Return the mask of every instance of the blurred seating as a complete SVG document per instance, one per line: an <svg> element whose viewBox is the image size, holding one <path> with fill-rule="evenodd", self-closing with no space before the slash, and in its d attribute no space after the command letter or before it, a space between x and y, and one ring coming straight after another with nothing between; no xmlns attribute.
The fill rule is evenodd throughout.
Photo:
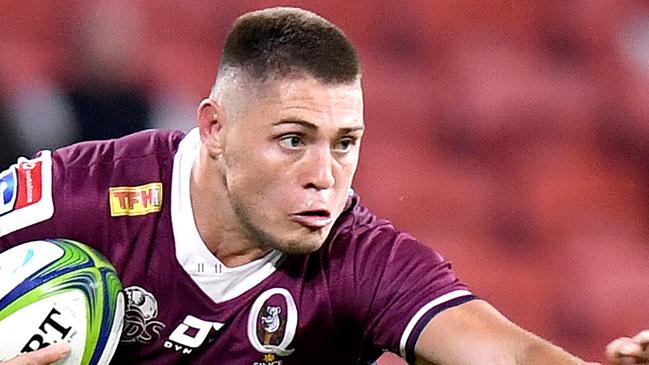
<svg viewBox="0 0 649 365"><path fill-rule="evenodd" d="M649 174L649 45L649 7L644 1L491 1L463 0L455 1L367 2L296 0L282 3L313 9L340 26L358 46L363 62L367 129L356 186L366 204L442 252L477 293L495 304L513 320L582 356L598 360L608 340L649 326L643 307L649 302L647 251L649 219L647 181ZM128 124L141 129L147 117L151 125L192 128L196 103L210 92L223 39L234 18L244 11L275 5L277 1L136 1L125 3L48 0L35 3L2 2L0 10L0 76L9 114L28 102L40 85L69 92L100 85L96 78L84 78L83 64L105 76L113 76L103 68L110 59L147 108ZM0 142L31 146L28 142L56 144L21 133L30 127L22 125L0 133ZM91 50L78 45L96 40L95 58L87 58ZM88 39L87 24L101 31ZM400 363L388 356L382 364ZM63 123L51 130L67 131Z"/></svg>

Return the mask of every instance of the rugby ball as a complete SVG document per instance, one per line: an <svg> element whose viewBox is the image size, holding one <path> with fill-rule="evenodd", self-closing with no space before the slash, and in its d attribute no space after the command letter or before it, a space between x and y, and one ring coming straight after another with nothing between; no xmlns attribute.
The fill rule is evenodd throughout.
<svg viewBox="0 0 649 365"><path fill-rule="evenodd" d="M120 338L124 314L124 298L120 281L114 268L108 260L92 248L76 241L61 239L51 239L24 243L0 253L0 361L8 360L18 355L36 350L56 342L67 341L71 346L71 355L55 364L65 365L108 364L114 353Z"/></svg>

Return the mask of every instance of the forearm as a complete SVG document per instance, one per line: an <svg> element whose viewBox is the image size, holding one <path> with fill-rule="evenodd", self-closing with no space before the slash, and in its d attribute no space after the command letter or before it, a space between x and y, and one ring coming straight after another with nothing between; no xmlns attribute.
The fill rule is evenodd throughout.
<svg viewBox="0 0 649 365"><path fill-rule="evenodd" d="M441 313L426 326L416 345L417 365L435 364L440 365L480 365L485 364L508 365L583 365L588 364L549 342L525 330L508 320L486 302L476 300L445 311Z"/></svg>
<svg viewBox="0 0 649 365"><path fill-rule="evenodd" d="M520 365L544 365L548 364L561 365L579 365L594 364L582 360L574 356L557 346L536 336L529 334L530 338L529 342L518 352L513 364Z"/></svg>
<svg viewBox="0 0 649 365"><path fill-rule="evenodd" d="M514 344L508 340L495 342L490 346L467 346L464 350L454 354L446 353L447 357L443 360L439 359L435 362L426 360L422 357L418 357L415 365L476 365L480 364L515 365L579 365L596 364L584 361L572 355L561 348L531 334L529 334L529 338Z"/></svg>

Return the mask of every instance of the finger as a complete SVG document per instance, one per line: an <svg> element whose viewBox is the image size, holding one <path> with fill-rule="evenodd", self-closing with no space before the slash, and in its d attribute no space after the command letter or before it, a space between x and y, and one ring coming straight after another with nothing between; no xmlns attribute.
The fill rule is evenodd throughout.
<svg viewBox="0 0 649 365"><path fill-rule="evenodd" d="M624 356L637 357L641 356L642 352L642 348L639 343L632 339L627 337L623 337L617 339L613 341L607 346L606 351L607 358L611 361L615 361L620 358Z"/></svg>
<svg viewBox="0 0 649 365"><path fill-rule="evenodd" d="M633 338L633 340L640 344L642 347L642 349L646 351L649 346L649 330L646 330L642 331Z"/></svg>
<svg viewBox="0 0 649 365"><path fill-rule="evenodd" d="M620 356L613 360L610 360L610 364L619 365L635 365L648 364L648 363L636 357L628 356Z"/></svg>
<svg viewBox="0 0 649 365"><path fill-rule="evenodd" d="M636 364L649 364L649 330L646 330L639 333L632 338L633 342L637 344L640 348L640 351L636 354L637 360Z"/></svg>
<svg viewBox="0 0 649 365"><path fill-rule="evenodd" d="M70 345L66 342L61 342L27 354L19 356L2 364L7 365L43 365L50 364L66 357L70 352Z"/></svg>

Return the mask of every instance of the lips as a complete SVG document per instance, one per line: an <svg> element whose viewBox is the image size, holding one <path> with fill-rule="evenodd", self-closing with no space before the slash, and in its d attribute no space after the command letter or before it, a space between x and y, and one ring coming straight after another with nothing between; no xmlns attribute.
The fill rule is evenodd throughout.
<svg viewBox="0 0 649 365"><path fill-rule="evenodd" d="M305 211L290 215L291 220L296 222L307 228L312 229L320 229L325 227L330 224L332 220L330 211L324 209L320 210L313 210Z"/></svg>

